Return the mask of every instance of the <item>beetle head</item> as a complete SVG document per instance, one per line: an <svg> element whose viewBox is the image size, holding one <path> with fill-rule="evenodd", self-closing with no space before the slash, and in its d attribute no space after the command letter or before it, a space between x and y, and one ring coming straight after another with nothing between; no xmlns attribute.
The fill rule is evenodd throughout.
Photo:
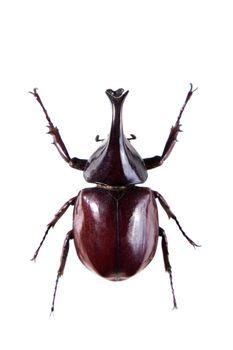
<svg viewBox="0 0 233 350"><path fill-rule="evenodd" d="M124 92L124 89L119 89L115 91L108 89L106 93L110 100L112 105L112 122L109 136L90 158L87 163L86 167L84 171L84 176L87 182L107 185L112 186L128 186L144 182L147 178L147 172L143 160L125 136L123 131L122 118L122 108L124 100L128 93L128 91Z"/></svg>

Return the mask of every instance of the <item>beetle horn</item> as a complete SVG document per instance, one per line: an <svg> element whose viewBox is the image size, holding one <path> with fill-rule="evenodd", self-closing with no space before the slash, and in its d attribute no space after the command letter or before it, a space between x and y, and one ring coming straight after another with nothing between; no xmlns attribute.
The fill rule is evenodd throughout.
<svg viewBox="0 0 233 350"><path fill-rule="evenodd" d="M113 186L127 186L144 182L147 177L147 172L143 160L124 135L122 120L122 109L124 101L129 91L124 92L124 89L119 89L115 91L110 89L107 89L106 93L110 100L112 105L112 123L109 136L103 144L91 157L88 161L84 172L84 176L87 182L98 183Z"/></svg>
<svg viewBox="0 0 233 350"><path fill-rule="evenodd" d="M111 89L107 89L106 92L106 93L110 100L113 104L122 104L124 101L129 92L128 89L125 93L124 91L125 90L121 88L115 91Z"/></svg>
<svg viewBox="0 0 233 350"><path fill-rule="evenodd" d="M110 100L112 105L112 123L109 138L109 147L111 148L112 145L118 143L118 147L119 147L118 151L120 151L121 146L123 141L124 141L125 135L124 137L122 118L122 109L124 101L129 92L129 91L124 92L124 89L119 89L115 91L108 89L106 93Z"/></svg>

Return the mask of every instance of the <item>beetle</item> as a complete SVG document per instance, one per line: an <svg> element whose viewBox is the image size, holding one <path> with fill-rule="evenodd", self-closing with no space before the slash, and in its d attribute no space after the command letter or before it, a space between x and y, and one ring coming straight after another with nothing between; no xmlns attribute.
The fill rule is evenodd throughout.
<svg viewBox="0 0 233 350"><path fill-rule="evenodd" d="M75 196L66 202L55 215L48 225L44 235L32 259L35 261L42 245L49 231L58 221L70 206L74 206L73 215L73 227L67 234L64 241L59 268L57 274L53 296L51 309L53 313L58 282L64 271L69 249L69 242L73 239L77 254L84 265L101 276L112 281L120 281L129 278L146 267L155 255L159 237L161 237L162 250L165 269L169 275L174 308L178 308L173 285L172 270L170 263L167 238L164 229L159 226L158 213L156 202L157 199L169 217L174 220L182 234L192 246L199 247L185 233L177 218L162 195L158 192L146 187L135 186L146 181L148 175L146 171L162 165L171 152L177 140L177 136L180 131L180 120L184 110L193 93L196 89L191 85L175 124L171 129L161 156L156 156L142 159L129 140L137 138L132 134L128 140L124 134L122 120L122 109L124 101L129 91L122 89L115 90L107 89L106 93L112 105L112 122L109 135L105 140L101 140L97 134L96 141L104 141L101 145L88 160L75 157L71 158L57 128L52 122L36 89L30 92L36 98L44 113L48 123L49 134L53 136L53 143L61 156L71 167L82 171L87 182L95 184L97 186L83 189Z"/></svg>

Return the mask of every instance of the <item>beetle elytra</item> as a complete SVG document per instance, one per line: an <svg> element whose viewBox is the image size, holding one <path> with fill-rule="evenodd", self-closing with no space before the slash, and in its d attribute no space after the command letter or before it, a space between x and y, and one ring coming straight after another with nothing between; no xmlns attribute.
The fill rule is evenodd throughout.
<svg viewBox="0 0 233 350"><path fill-rule="evenodd" d="M53 143L61 156L71 167L82 171L87 182L95 184L95 187L88 188L81 190L79 194L67 201L56 214L48 225L44 235L32 259L35 261L39 251L49 231L58 221L70 206L74 206L72 227L66 236L62 251L60 264L57 274L52 303L51 312L53 312L59 278L63 274L69 249L69 241L73 240L78 255L84 265L101 276L113 281L124 280L134 275L147 266L155 254L159 237L161 237L162 250L165 269L169 275L173 299L174 309L177 305L173 286L172 271L169 256L167 238L164 230L159 226L158 213L156 199L170 218L174 220L182 234L193 247L198 246L185 233L178 220L161 194L146 187L135 186L146 181L148 175L146 171L162 165L171 152L177 140L177 136L180 131L180 120L184 110L194 91L192 83L175 124L171 129L161 156L156 156L142 159L129 141L136 138L132 133L130 138L126 138L123 131L122 116L122 107L128 92L121 89L114 91L109 88L106 92L112 106L112 122L110 132L106 140L101 140L97 134L96 141L104 141L89 159L71 158L57 128L53 124L36 89L31 92L39 103L47 119L49 131L53 138Z"/></svg>

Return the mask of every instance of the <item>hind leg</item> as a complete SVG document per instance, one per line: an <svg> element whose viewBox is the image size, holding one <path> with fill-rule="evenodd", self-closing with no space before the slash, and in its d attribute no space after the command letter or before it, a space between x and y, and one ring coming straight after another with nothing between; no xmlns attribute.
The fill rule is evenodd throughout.
<svg viewBox="0 0 233 350"><path fill-rule="evenodd" d="M169 256L168 245L167 237L164 230L160 226L159 229L159 236L163 237L162 238L162 243L161 241L163 255L165 270L165 271L169 273L170 283L172 292L173 300L173 304L174 308L177 308L177 304L174 290L172 274L172 270L171 265L169 260Z"/></svg>
<svg viewBox="0 0 233 350"><path fill-rule="evenodd" d="M72 230L68 232L64 241L62 251L60 262L60 265L57 274L53 296L52 304L51 309L51 314L54 310L54 308L56 295L59 279L62 275L63 275L69 250L69 242L72 238L73 240L73 230Z"/></svg>

